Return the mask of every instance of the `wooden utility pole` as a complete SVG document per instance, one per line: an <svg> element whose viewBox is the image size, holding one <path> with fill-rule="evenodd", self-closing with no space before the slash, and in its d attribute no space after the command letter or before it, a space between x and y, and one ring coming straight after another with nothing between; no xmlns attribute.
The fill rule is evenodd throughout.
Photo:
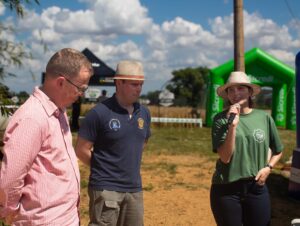
<svg viewBox="0 0 300 226"><path fill-rule="evenodd" d="M243 0L234 0L234 70L237 71L241 71L245 72L244 53L244 38L243 19Z"/></svg>

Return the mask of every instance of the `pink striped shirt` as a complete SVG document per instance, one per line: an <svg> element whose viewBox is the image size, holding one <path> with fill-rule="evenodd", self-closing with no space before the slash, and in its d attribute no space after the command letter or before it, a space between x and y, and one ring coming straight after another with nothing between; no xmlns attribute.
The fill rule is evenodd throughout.
<svg viewBox="0 0 300 226"><path fill-rule="evenodd" d="M0 217L6 217L11 214L16 214L12 224L17 226L36 225L79 226L79 221L78 210L79 204L80 182L78 163L72 144L72 136L65 112L60 111L54 103L36 86L33 94L15 113L10 120L4 135L4 158L1 166L0 179Z"/></svg>

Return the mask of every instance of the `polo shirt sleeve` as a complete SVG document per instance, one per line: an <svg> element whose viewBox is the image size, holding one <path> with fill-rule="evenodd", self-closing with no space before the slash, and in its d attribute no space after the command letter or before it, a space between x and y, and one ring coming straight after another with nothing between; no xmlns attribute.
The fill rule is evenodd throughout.
<svg viewBox="0 0 300 226"><path fill-rule="evenodd" d="M78 134L80 137L85 139L91 142L95 143L95 142L97 138L99 129L100 121L99 115L97 113L94 109L91 109L86 115L80 126L80 128Z"/></svg>

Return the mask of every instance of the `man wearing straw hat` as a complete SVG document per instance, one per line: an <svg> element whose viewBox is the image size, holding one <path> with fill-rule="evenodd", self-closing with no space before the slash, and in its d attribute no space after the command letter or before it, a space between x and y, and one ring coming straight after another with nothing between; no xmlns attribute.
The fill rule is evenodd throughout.
<svg viewBox="0 0 300 226"><path fill-rule="evenodd" d="M144 75L142 64L136 61L121 61L117 66L115 78L116 93L110 98L98 104L88 112L82 124L78 134L78 138L76 146L76 153L78 157L82 162L91 167L88 191L90 199L89 211L90 215L90 226L101 225L136 226L143 226L143 198L140 168L143 148L145 144L150 136L150 124L151 120L149 110L137 102L141 92L144 79Z"/></svg>

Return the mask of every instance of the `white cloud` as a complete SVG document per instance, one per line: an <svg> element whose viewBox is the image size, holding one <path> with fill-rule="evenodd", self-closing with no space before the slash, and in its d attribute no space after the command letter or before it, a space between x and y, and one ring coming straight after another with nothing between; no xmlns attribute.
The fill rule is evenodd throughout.
<svg viewBox="0 0 300 226"><path fill-rule="evenodd" d="M291 57L294 53L295 49L300 47L300 43L297 39L292 37L289 27L285 25L280 26L270 19L263 18L262 16L257 13L250 14L246 11L244 11L244 41L245 51L255 47L258 47L270 53L276 53L276 57L283 62L293 66L293 57ZM229 15L231 16L219 17L209 21L212 28L212 31L218 40L217 42L223 45L224 50L226 49L231 52L233 52L233 14ZM282 51L282 56L278 51L279 47ZM217 45L218 49L222 49ZM299 30L300 32L300 25Z"/></svg>
<svg viewBox="0 0 300 226"><path fill-rule="evenodd" d="M64 34L69 33L82 34L89 33L87 34L95 33L99 32L99 29L96 23L94 16L94 12L89 10L85 10L85 11L81 10L74 12L69 11L71 10L64 9L56 15L54 28L59 32L63 33Z"/></svg>
<svg viewBox="0 0 300 226"><path fill-rule="evenodd" d="M149 33L147 37L147 42L149 46L150 52L147 59L158 64L164 63L171 71L177 69L184 67L188 67L207 66L212 67L217 65L217 58L223 55L217 52L217 46L223 47L224 45L220 43L216 36L212 32L204 30L201 25L185 20L179 17L177 17L173 20L162 23L161 27L153 26L153 29ZM209 58L215 53L215 58ZM163 58L165 62L161 62Z"/></svg>
<svg viewBox="0 0 300 226"><path fill-rule="evenodd" d="M123 1L115 0L109 0L111 1L103 0L95 0L92 8L95 12L95 20L102 32L107 32L121 34L141 34L147 31L151 25L152 21L147 15L147 9L141 5L138 0L121 0Z"/></svg>
<svg viewBox="0 0 300 226"><path fill-rule="evenodd" d="M168 43L170 40L173 44L173 46L194 46L195 44L199 44L203 43L208 44L214 41L215 37L209 32L208 31L204 31L201 25L196 24L185 20L179 17L172 21L170 22L164 22L162 25L162 30L169 40L168 39Z"/></svg>
<svg viewBox="0 0 300 226"><path fill-rule="evenodd" d="M146 40L147 45L154 49L160 49L165 48L166 42L163 32L162 32L160 27L157 25L153 25L151 31L150 29L147 35L148 36Z"/></svg>
<svg viewBox="0 0 300 226"><path fill-rule="evenodd" d="M140 4L139 0L109 0L111 1L103 0L81 0L81 2L85 2L89 4L89 7L90 15L84 15L83 17L85 22L90 19L90 23L81 24L85 26L76 25L76 30L81 29L78 27L84 27L86 28L91 26L97 34L103 35L116 34L120 35L125 34L142 34L146 32L152 24L152 19L147 16L148 10ZM76 20L80 19L80 15L74 16ZM67 20L71 20L68 17Z"/></svg>
<svg viewBox="0 0 300 226"><path fill-rule="evenodd" d="M0 2L0 16L4 15L5 12L5 8L2 2Z"/></svg>
<svg viewBox="0 0 300 226"><path fill-rule="evenodd" d="M283 62L292 62L294 63L295 61L295 54L291 52L279 49L270 49L268 52L269 54L273 56L279 60ZM290 66L294 66L290 63L289 65Z"/></svg>
<svg viewBox="0 0 300 226"><path fill-rule="evenodd" d="M39 30L35 29L34 31L33 29L32 35L35 40L39 40L44 42L48 44L54 44L61 41L62 34L56 32L52 29L43 29Z"/></svg>
<svg viewBox="0 0 300 226"><path fill-rule="evenodd" d="M165 32L169 32L171 34L177 35L181 35L196 34L201 28L201 26L191 22L185 20L180 17L176 17L173 21L167 21L162 24L162 28Z"/></svg>
<svg viewBox="0 0 300 226"><path fill-rule="evenodd" d="M266 51L271 54L274 53L274 56L285 63L293 66L294 62L293 56L295 49L300 47L300 43L297 39L293 38L287 25L279 25L270 19L266 19L256 13L250 14L244 11L245 37L245 44L246 48L258 47Z"/></svg>
<svg viewBox="0 0 300 226"><path fill-rule="evenodd" d="M52 54L60 48L70 47L82 50L87 47L97 56L111 67L115 68L118 61L125 59L135 59L143 61L146 77L151 80L145 83L145 88L149 85L149 89L159 89L162 84L172 76L171 72L180 68L205 66L213 68L233 58L233 14L209 19L209 28L204 29L202 25L187 20L181 17L176 17L160 24L155 24L148 14L148 10L137 0L79 0L89 5L86 9L74 11L57 7L50 7L43 10L41 14L32 11L22 20L17 23L17 28L30 35L27 39L27 46L34 52L35 59L30 63L26 61L26 66L30 65L32 71L36 74L40 74ZM291 31L300 35L300 22L295 20L286 25L279 25L270 19L264 18L257 13L250 13L244 11L245 50L258 47L273 55L280 60L290 65L294 64L294 53L300 46L300 42ZM43 46L39 42L42 38L50 51L44 53ZM11 34L4 34L14 41L15 36ZM28 81L30 87L34 82ZM24 69L18 72L23 75ZM29 66L25 69L29 72ZM31 86L28 90L32 90Z"/></svg>
<svg viewBox="0 0 300 226"><path fill-rule="evenodd" d="M1 39L13 42L17 41L16 40L16 33L9 29L5 29L7 30L2 30L0 31L1 37ZM12 26L13 28L13 24L10 21L6 21L5 25L8 26Z"/></svg>
<svg viewBox="0 0 300 226"><path fill-rule="evenodd" d="M131 41L127 41L127 42L121 44L116 47L114 52L116 53L114 55L119 57L120 59L125 58L130 59L143 60L143 54L138 45Z"/></svg>
<svg viewBox="0 0 300 226"><path fill-rule="evenodd" d="M34 29L39 29L44 27L45 25L43 22L42 17L43 19L42 15L40 15L33 11L25 11L24 17L17 20L17 24L18 30L22 32L26 32L30 31Z"/></svg>
<svg viewBox="0 0 300 226"><path fill-rule="evenodd" d="M151 58L156 59L158 61L162 61L166 60L166 51L162 50L154 50L151 55Z"/></svg>
<svg viewBox="0 0 300 226"><path fill-rule="evenodd" d="M59 13L62 12L62 9L58 7L54 6L52 7L50 7L44 10L43 11L40 17L41 17L41 20L44 25L49 28L54 28L55 23L57 22L56 18ZM63 23L63 21L60 22Z"/></svg>
<svg viewBox="0 0 300 226"><path fill-rule="evenodd" d="M231 15L229 16L221 17L219 16L213 19L211 19L210 18L209 23L212 29L212 33L213 33L219 37L219 38L223 38L228 39L232 38L233 24L233 16Z"/></svg>
<svg viewBox="0 0 300 226"><path fill-rule="evenodd" d="M288 23L288 26L291 31L296 31L297 36L300 36L300 19L294 19L292 20Z"/></svg>

